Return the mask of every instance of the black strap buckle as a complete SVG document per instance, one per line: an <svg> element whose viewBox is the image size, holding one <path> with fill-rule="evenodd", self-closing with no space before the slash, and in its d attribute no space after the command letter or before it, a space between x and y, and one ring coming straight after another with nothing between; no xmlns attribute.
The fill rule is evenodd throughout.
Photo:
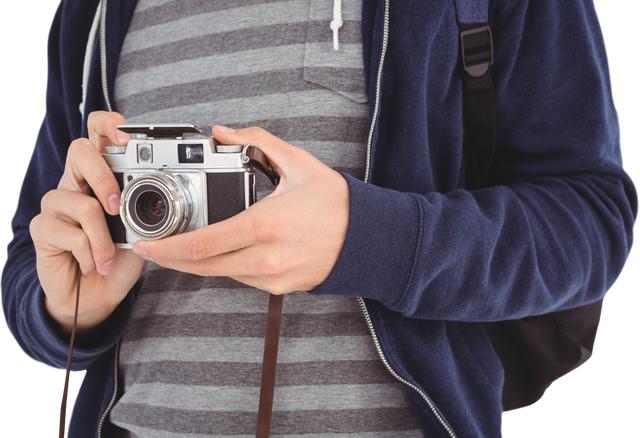
<svg viewBox="0 0 640 438"><path fill-rule="evenodd" d="M493 63L493 43L491 30L489 26L484 26L478 28L460 32L462 54L462 58L464 70L473 77L479 77L485 74Z"/></svg>

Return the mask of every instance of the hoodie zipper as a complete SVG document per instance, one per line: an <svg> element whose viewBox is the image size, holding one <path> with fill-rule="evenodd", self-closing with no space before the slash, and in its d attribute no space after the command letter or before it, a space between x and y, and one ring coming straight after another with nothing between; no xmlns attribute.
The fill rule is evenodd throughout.
<svg viewBox="0 0 640 438"><path fill-rule="evenodd" d="M107 67L106 44L106 20L107 0L101 0L100 4L101 10L100 24L99 29L100 54L101 76L103 95L109 112L113 111L110 101L107 80Z"/></svg>
<svg viewBox="0 0 640 438"><path fill-rule="evenodd" d="M425 392L415 385L401 377L390 365L381 347L365 302L362 297L358 297L358 302L366 322L376 350L381 360L388 371L393 377L418 393L427 404L430 409L440 423L448 433L451 438L455 438L456 436L451 428L440 414L431 400ZM364 183L368 183L370 172L370 165L373 134L375 129L379 110L381 87L381 81L383 65L388 45L389 29L389 0L385 0L384 20L382 50L381 57L376 80L376 90L373 117L368 136Z"/></svg>
<svg viewBox="0 0 640 438"><path fill-rule="evenodd" d="M113 407L116 401L117 396L118 382L118 366L120 345L120 341L117 342L115 351L113 373L114 371L114 387L111 399L102 416L99 423L97 433L97 438L101 438L102 434L102 429L105 421L110 411Z"/></svg>
<svg viewBox="0 0 640 438"><path fill-rule="evenodd" d="M106 53L106 20L107 0L101 0L99 7L100 7L99 41L102 91L104 96L108 111L112 112L109 96L107 84ZM117 342L115 351L113 371L114 375L114 387L111 399L102 416L99 423L97 433L97 438L101 438L103 425L110 411L113 407L116 401L118 385L118 366L120 345L120 341Z"/></svg>
<svg viewBox="0 0 640 438"><path fill-rule="evenodd" d="M358 297L358 301L367 324L371 336L372 336L375 348L381 360L388 371L393 377L418 393L427 404L430 409L440 423L448 433L451 438L455 438L456 436L451 428L439 413L432 401L427 394L418 387L400 376L389 364L383 352L378 339L370 316L363 298Z"/></svg>
<svg viewBox="0 0 640 438"><path fill-rule="evenodd" d="M379 111L381 84L382 69L387 49L389 32L389 0L385 0L385 7L383 29L383 37L381 57L376 82L376 93L375 97L373 117L368 136L367 145L364 182L368 183L370 172L371 151L373 134L375 129L377 118Z"/></svg>

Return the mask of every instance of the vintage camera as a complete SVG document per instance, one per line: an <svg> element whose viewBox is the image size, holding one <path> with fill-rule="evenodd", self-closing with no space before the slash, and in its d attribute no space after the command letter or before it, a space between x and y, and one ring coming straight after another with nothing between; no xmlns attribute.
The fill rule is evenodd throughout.
<svg viewBox="0 0 640 438"><path fill-rule="evenodd" d="M204 134L192 124L179 124L132 124L118 125L119 130L133 135L127 146L107 146L103 157L115 175L122 192L119 216L106 215L108 227L116 247L129 249L138 240L155 240L168 236L194 230L229 218L249 207L256 201L255 169L261 170L276 186L280 178L260 149L250 145L220 145L212 137Z"/></svg>

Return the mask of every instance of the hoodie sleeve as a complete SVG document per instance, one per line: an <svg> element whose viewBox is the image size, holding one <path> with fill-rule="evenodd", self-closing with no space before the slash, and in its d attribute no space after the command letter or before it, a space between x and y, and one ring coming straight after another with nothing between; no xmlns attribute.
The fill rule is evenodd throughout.
<svg viewBox="0 0 640 438"><path fill-rule="evenodd" d="M49 54L46 113L24 181L20 195L18 208L12 222L14 238L9 245L7 261L2 274L2 302L6 320L11 331L24 351L35 359L57 367L65 367L69 347L68 342L58 337L49 324L44 305L44 295L37 276L35 251L29 230L30 221L40 212L40 201L44 194L56 187L64 171L67 149L73 139L80 138L82 122L79 106L82 99L82 73L86 41L96 9L97 1L75 2L63 1L56 14L50 31L48 50ZM107 321L104 331L88 349L74 348L74 370L86 368L102 353L114 345L122 335L132 309L133 293L131 292Z"/></svg>
<svg viewBox="0 0 640 438"><path fill-rule="evenodd" d="M377 187L348 177L351 200L349 229L343 250L331 276L314 292L359 296L375 300L408 317L464 321L493 321L525 317L574 307L600 300L622 270L632 243L632 230L637 212L637 196L632 182L622 169L617 118L611 95L605 50L592 2L544 0L497 3L492 12L496 62L492 68L496 94L496 154L490 171L495 186L475 191L456 189L414 193ZM388 89L399 94L400 77L385 66L382 80L392 84L384 88L380 106L394 106L396 97ZM400 116L392 116L380 122L379 136L389 142L404 135L395 125L403 123ZM458 72L452 78L432 78L431 83L460 86ZM455 172L454 165L433 159L437 152L430 152L432 161ZM403 29L390 28L390 39L398 38ZM429 126L429 137L436 137L441 126ZM454 98L438 90L431 93ZM372 172L388 164L379 162ZM373 177L374 184L385 179ZM396 152L404 144L395 144ZM400 175L401 168L391 170Z"/></svg>

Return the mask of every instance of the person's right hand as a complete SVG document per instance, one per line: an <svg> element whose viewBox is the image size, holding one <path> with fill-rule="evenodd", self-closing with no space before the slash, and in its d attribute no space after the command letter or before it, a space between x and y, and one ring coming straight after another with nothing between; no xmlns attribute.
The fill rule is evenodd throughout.
<svg viewBox="0 0 640 438"><path fill-rule="evenodd" d="M37 254L37 270L39 279L45 294L46 309L59 326L54 328L62 334L70 334L73 325L78 264L82 273L80 303L78 315L78 335L88 334L108 317L125 297L139 277L144 261L130 250L116 249L112 241L103 212L113 215L119 215L120 190L116 179L101 155L108 144L126 145L130 135L117 130L117 125L125 122L124 116L116 113L95 112L89 115L88 123L89 139L77 139L69 147L64 173L56 189L49 192L42 198L41 213L31 221L30 230ZM96 198L89 196L92 189Z"/></svg>

